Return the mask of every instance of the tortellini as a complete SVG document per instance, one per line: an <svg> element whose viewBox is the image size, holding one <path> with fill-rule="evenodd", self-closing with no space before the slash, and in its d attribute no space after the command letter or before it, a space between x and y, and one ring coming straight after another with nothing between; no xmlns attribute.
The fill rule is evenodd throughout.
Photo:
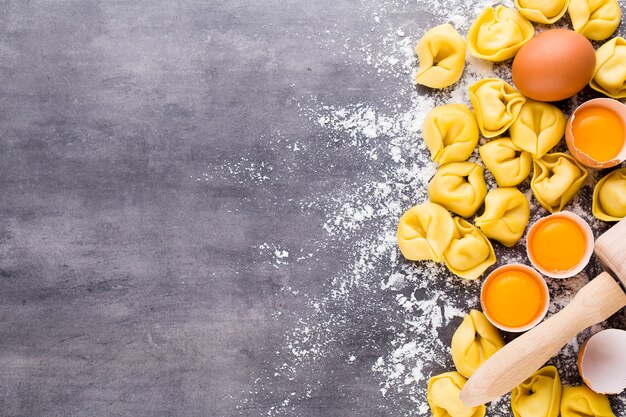
<svg viewBox="0 0 626 417"><path fill-rule="evenodd" d="M463 104L448 104L436 107L426 116L423 128L423 138L430 152L432 160L440 164L444 164L450 162L465 161L471 154L477 145L479 137L479 131L475 116L469 108Z"/></svg>
<svg viewBox="0 0 626 417"><path fill-rule="evenodd" d="M536 372L522 383L513 389L511 396L511 404L513 413L515 417L557 417L559 412L562 388L560 378L557 369L553 366L546 366Z"/></svg>
<svg viewBox="0 0 626 417"><path fill-rule="evenodd" d="M433 417L484 417L486 412L486 407L483 405L475 407L468 407L463 404L460 399L460 393L462 388L466 382L465 378L457 372L447 372L430 378L428 383L427 398Z"/></svg>
<svg viewBox="0 0 626 417"><path fill-rule="evenodd" d="M448 247L444 253L444 261L449 270L458 276L465 279L472 280L477 278L490 266L496 262L496 257L492 245L480 230L463 219L457 217L454 218L455 228L452 239Z"/></svg>
<svg viewBox="0 0 626 417"><path fill-rule="evenodd" d="M534 36L534 27L529 21L517 12L499 4L494 10L491 6L486 8L471 25L467 37L469 50L472 55L476 57L492 61L503 61L514 57L520 48Z"/></svg>
<svg viewBox="0 0 626 417"><path fill-rule="evenodd" d="M626 216L626 168L621 168L610 173L603 178L596 184L593 195L592 212L595 217L601 220L608 221L618 221Z"/></svg>
<svg viewBox="0 0 626 417"><path fill-rule="evenodd" d="M525 180L530 173L532 162L531 154L517 147L510 138L500 138L489 142L479 147L479 152L483 162L496 179L498 186L503 187L515 186Z"/></svg>
<svg viewBox="0 0 626 417"><path fill-rule="evenodd" d="M612 412L608 398L602 394L596 393L586 386L565 386L562 391L561 406L561 417L615 417L615 414Z"/></svg>
<svg viewBox="0 0 626 417"><path fill-rule="evenodd" d="M487 138L492 138L499 135L509 128L517 118L526 99L521 93L503 80L495 78L488 78L477 82L470 86L469 91L470 100L476 115L477 122L483 136Z"/></svg>
<svg viewBox="0 0 626 417"><path fill-rule="evenodd" d="M520 192L517 188L510 187L508 188L498 188L490 190L485 199L485 209L482 215L475 219L475 223L487 237L498 241L507 247L511 247L517 243L522 236L529 221L530 213L530 209L529 204L524 194Z"/></svg>
<svg viewBox="0 0 626 417"><path fill-rule="evenodd" d="M619 37L615 37L598 48L596 52L596 64L593 77L589 84L593 89L613 98L617 99L626 97L626 39Z"/></svg>
<svg viewBox="0 0 626 417"><path fill-rule="evenodd" d="M567 11L569 0L515 0L515 4L518 10L523 16L532 21L543 24L552 24L561 18L565 13Z"/></svg>
<svg viewBox="0 0 626 417"><path fill-rule="evenodd" d="M465 315L462 323L457 329L452 337L451 348L452 358L456 368L459 373L468 378L471 376L478 367L498 350L504 346L504 342L498 330L490 323L482 312L472 309L469 314Z"/></svg>
<svg viewBox="0 0 626 417"><path fill-rule="evenodd" d="M562 153L552 153L544 155L541 159L534 159L533 176L531 182L531 187L534 195L537 200L544 208L552 213L561 211L580 189L583 185L588 175L586 168L569 155Z"/></svg>
<svg viewBox="0 0 626 417"><path fill-rule="evenodd" d="M410 260L433 260L440 262L443 258L443 253L448 246L452 238L455 226L452 218L449 212L441 206L433 203L428 202L413 207L406 211L402 216L399 221L397 232L398 243L400 250L404 257Z"/></svg>
<svg viewBox="0 0 626 417"><path fill-rule="evenodd" d="M482 204L487 193L487 188L483 173L483 169L480 165L470 162L452 162L440 166L436 172L428 187L428 195L431 202L439 204L445 208L463 217L472 217Z"/></svg>
<svg viewBox="0 0 626 417"><path fill-rule="evenodd" d="M619 25L622 16L620 7L617 0L570 0L568 11L575 31L589 39L598 41L606 39L612 35Z"/></svg>
<svg viewBox="0 0 626 417"><path fill-rule="evenodd" d="M518 117L511 125L509 131L512 141L520 148L532 154L533 158L541 158L561 140L565 132L566 122L566 118L562 111L552 104L528 100L522 107Z"/></svg>
<svg viewBox="0 0 626 417"><path fill-rule="evenodd" d="M465 63L466 47L465 41L461 35L449 24L442 24L427 31L417 44L415 50L419 60L419 67L416 77L416 83L433 88L443 88L451 85L458 81L462 75Z"/></svg>

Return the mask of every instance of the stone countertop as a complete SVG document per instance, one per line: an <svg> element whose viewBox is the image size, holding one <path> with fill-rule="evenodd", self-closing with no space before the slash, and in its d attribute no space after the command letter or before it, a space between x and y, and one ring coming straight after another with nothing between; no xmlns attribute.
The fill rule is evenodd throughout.
<svg viewBox="0 0 626 417"><path fill-rule="evenodd" d="M424 185L418 174L397 194L402 170L414 168L397 138L405 132L401 119L437 95L410 84L415 59L406 54L427 28L448 20L465 27L480 2L436 2L394 0L278 1L209 0L110 2L91 0L4 2L0 16L0 214L0 416L393 416L428 415L423 393L429 375L453 369L447 346L462 313L476 305L477 285L457 282L441 268L404 264L388 239L397 211L408 208ZM567 383L580 383L568 350L556 362ZM589 277L570 285L556 284L552 290L566 297ZM617 414L626 412L624 394L611 399ZM624 328L623 311L607 325ZM504 399L494 410L502 416L510 415ZM592 264L587 276L600 270Z"/></svg>

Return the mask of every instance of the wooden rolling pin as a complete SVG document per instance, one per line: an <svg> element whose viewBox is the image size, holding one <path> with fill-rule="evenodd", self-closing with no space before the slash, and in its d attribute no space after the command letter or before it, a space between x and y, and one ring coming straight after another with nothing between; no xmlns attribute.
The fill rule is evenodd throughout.
<svg viewBox="0 0 626 417"><path fill-rule="evenodd" d="M615 225L596 240L594 250L604 269L610 271L619 278L623 286L607 272L603 272L583 287L566 307L537 326L506 345L498 351L477 369L464 386L459 397L466 406L475 406L487 403L505 394L521 383L559 352L562 347L580 332L590 326L605 320L626 305L626 240L626 218Z"/></svg>

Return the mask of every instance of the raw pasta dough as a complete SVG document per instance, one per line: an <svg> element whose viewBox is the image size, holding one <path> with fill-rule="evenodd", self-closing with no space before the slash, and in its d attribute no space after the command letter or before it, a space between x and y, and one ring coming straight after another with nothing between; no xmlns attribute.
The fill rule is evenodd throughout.
<svg viewBox="0 0 626 417"><path fill-rule="evenodd" d="M436 107L426 116L423 129L423 138L430 152L432 160L440 164L444 164L450 162L465 161L471 154L474 150L478 142L479 136L479 131L475 116L469 108L463 104L449 104Z"/></svg>
<svg viewBox="0 0 626 417"><path fill-rule="evenodd" d="M561 417L615 417L614 413L612 412L608 398L602 394L596 393L586 386L564 386L562 392L561 407Z"/></svg>
<svg viewBox="0 0 626 417"><path fill-rule="evenodd" d="M487 187L484 179L483 168L477 164L470 162L452 162L440 166L436 172L428 187L428 195L431 202L439 204L449 210L463 217L472 217L482 204L487 193Z"/></svg>
<svg viewBox="0 0 626 417"><path fill-rule="evenodd" d="M465 63L466 47L465 41L461 35L449 24L442 24L427 31L417 44L415 50L419 60L419 67L416 77L416 82L431 88L443 88L452 85L460 79L462 75Z"/></svg>
<svg viewBox="0 0 626 417"><path fill-rule="evenodd" d="M557 417L559 412L562 388L560 378L557 369L553 366L546 366L536 372L522 383L513 389L511 396L511 405L513 413L515 417Z"/></svg>
<svg viewBox="0 0 626 417"><path fill-rule="evenodd" d="M530 173L532 162L531 154L516 146L510 138L500 138L489 142L479 147L480 156L483 162L496 179L498 186L503 187L515 186L525 180Z"/></svg>
<svg viewBox="0 0 626 417"><path fill-rule="evenodd" d="M443 258L443 253L448 246L452 237L455 225L449 212L440 205L428 202L413 207L406 211L402 216L399 221L397 232L398 243L400 250L404 257L410 260L433 260L440 262Z"/></svg>
<svg viewBox="0 0 626 417"><path fill-rule="evenodd" d="M495 78L488 78L477 82L469 87L469 94L472 106L475 112L478 125L483 135L487 138L492 138L499 135L509 128L517 118L526 99L521 93L503 80Z"/></svg>
<svg viewBox="0 0 626 417"><path fill-rule="evenodd" d="M534 36L534 27L529 21L517 12L499 4L494 10L491 6L486 8L471 25L467 37L469 50L472 55L476 57L492 61L503 61L514 57L520 48Z"/></svg>
<svg viewBox="0 0 626 417"><path fill-rule="evenodd" d="M464 376L469 378L478 367L498 350L504 346L504 341L496 328L487 319L482 312L472 309L469 314L465 315L463 321L454 334L452 338L451 347L452 358L458 372Z"/></svg>
<svg viewBox="0 0 626 417"><path fill-rule="evenodd" d="M463 404L460 399L460 392L466 381L462 375L457 372L447 372L430 378L428 383L427 398L433 417L485 417L486 407L483 405L476 407L468 407Z"/></svg>
<svg viewBox="0 0 626 417"><path fill-rule="evenodd" d="M532 21L543 24L552 24L561 18L565 13L567 11L569 0L515 0L515 4L518 10L523 16Z"/></svg>
<svg viewBox="0 0 626 417"><path fill-rule="evenodd" d="M511 187L506 188L498 188L490 190L485 199L485 209L482 215L475 219L475 223L487 237L498 241L507 247L511 247L517 243L523 234L529 221L530 211L529 204L525 196L517 188Z"/></svg>
<svg viewBox="0 0 626 417"><path fill-rule="evenodd" d="M626 168L621 168L610 173L603 178L596 184L593 195L592 212L595 217L601 220L608 221L618 221L626 216Z"/></svg>
<svg viewBox="0 0 626 417"><path fill-rule="evenodd" d="M596 64L593 77L589 84L593 89L613 98L617 99L626 97L626 39L619 37L615 37L598 48L596 52Z"/></svg>
<svg viewBox="0 0 626 417"><path fill-rule="evenodd" d="M606 39L612 35L619 25L622 16L620 7L617 0L570 0L568 11L575 31L589 39L594 40L602 40Z"/></svg>
<svg viewBox="0 0 626 417"><path fill-rule="evenodd" d="M522 107L518 117L511 125L509 131L512 141L520 148L532 154L533 158L541 158L559 142L564 136L566 124L566 117L556 106L546 103L531 100L527 100Z"/></svg>
<svg viewBox="0 0 626 417"><path fill-rule="evenodd" d="M544 208L552 213L561 211L564 207L582 187L588 175L586 168L569 155L562 153L545 154L543 158L533 160L534 168L533 177L531 181L531 187L535 197Z"/></svg>
<svg viewBox="0 0 626 417"><path fill-rule="evenodd" d="M479 229L462 219L457 217L454 218L455 228L452 239L448 247L444 253L444 261L449 270L458 276L465 279L472 280L477 278L490 266L496 262L496 257L492 245Z"/></svg>

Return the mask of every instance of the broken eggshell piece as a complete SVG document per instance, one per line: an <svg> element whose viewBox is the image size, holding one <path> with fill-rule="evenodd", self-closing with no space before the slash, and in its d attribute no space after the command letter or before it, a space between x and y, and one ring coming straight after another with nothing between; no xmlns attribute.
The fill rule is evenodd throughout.
<svg viewBox="0 0 626 417"><path fill-rule="evenodd" d="M526 246L526 252L532 266L544 275L553 278L569 278L581 272L589 262L593 253L594 245L594 236L590 226L584 219L574 213L567 211L562 211L541 218L531 225L528 232ZM574 243L577 239L572 239L570 233L574 233L584 239L583 250L577 253ZM557 266L559 263L570 261L576 254L580 255L577 261L564 270ZM551 251L544 250L551 247L555 249ZM546 240L541 243L541 239ZM542 254L540 249L544 249Z"/></svg>
<svg viewBox="0 0 626 417"><path fill-rule="evenodd" d="M617 100L608 98L596 98L588 101L577 107L568 120L566 125L565 134L567 146L571 154L580 162L585 166L597 169L609 168L617 165L626 160L626 140L622 139L623 143L621 150L612 159L605 161L598 161L586 153L576 146L573 125L576 118L582 111L594 108L598 108L612 111L618 118L626 131L626 106Z"/></svg>
<svg viewBox="0 0 626 417"><path fill-rule="evenodd" d="M578 361L578 369L583 380L593 391L604 394L617 394L623 391L626 387L626 331L617 329L608 329L599 332L592 336L584 343L579 352Z"/></svg>

